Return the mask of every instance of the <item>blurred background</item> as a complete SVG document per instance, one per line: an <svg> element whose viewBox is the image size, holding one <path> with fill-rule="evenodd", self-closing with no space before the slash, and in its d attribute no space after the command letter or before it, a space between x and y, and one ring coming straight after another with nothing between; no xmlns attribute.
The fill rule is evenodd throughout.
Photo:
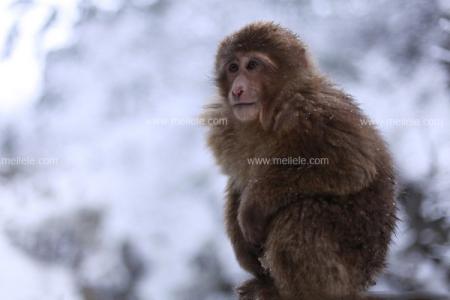
<svg viewBox="0 0 450 300"><path fill-rule="evenodd" d="M233 299L232 287L247 276L237 265L223 227L222 209L225 178L221 175L205 145L205 130L194 120L214 93L212 73L216 44L226 35L254 20L272 20L292 29L309 45L322 71L328 74L343 88L353 95L383 133L394 155L398 177L399 225L391 247L386 271L372 290L388 292L427 291L450 293L450 1L446 0L298 0L232 1L168 0L2 0L0 4L0 262L0 287L2 298L10 300L110 300Z"/></svg>

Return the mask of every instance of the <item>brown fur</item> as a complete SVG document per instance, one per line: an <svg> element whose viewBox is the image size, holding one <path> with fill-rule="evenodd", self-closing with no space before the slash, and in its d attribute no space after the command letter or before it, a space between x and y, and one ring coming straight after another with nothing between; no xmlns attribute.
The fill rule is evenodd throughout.
<svg viewBox="0 0 450 300"><path fill-rule="evenodd" d="M367 288L384 266L385 257L395 222L394 183L391 159L383 141L376 129L363 121L367 119L351 98L328 82L314 67L305 47L295 34L272 23L253 23L228 37L220 44L216 60L216 78L220 100L206 109L205 118L228 118L227 126L210 126L208 143L224 173L229 176L225 214L226 228L240 265L256 277L239 288L240 299L320 299L324 297L341 297L355 295ZM254 122L240 123L233 115L226 99L230 85L225 76L222 65L234 52L265 52L277 66L277 73L263 100L262 118ZM315 157L328 158L328 165L253 165L248 163L248 158L261 157L299 157L310 158Z"/></svg>

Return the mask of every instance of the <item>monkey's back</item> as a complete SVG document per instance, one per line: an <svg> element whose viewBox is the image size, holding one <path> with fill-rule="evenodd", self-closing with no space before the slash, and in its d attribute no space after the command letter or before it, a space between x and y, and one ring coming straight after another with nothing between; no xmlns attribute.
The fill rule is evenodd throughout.
<svg viewBox="0 0 450 300"><path fill-rule="evenodd" d="M285 276L285 280L297 281L287 285L294 286L301 282L299 289L309 288L315 292L314 286L333 285L357 292L365 289L374 283L374 277L385 267L385 258L394 228L396 219L395 215L394 188L393 181L388 177L379 177L369 186L359 192L345 196L327 195L314 195L307 197L302 196L300 200L289 205L279 212L272 220L265 246L266 252L263 260L268 266L272 265L279 269L280 274L292 273L292 276ZM330 287L332 293L337 295L341 292ZM278 270L270 270L271 273Z"/></svg>

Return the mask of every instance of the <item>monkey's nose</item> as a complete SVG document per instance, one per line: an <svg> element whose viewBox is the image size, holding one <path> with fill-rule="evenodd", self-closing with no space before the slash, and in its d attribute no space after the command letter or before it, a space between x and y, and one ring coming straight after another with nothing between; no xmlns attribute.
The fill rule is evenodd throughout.
<svg viewBox="0 0 450 300"><path fill-rule="evenodd" d="M238 98L244 93L244 89L241 87L239 87L235 89L232 92L233 96L238 97Z"/></svg>

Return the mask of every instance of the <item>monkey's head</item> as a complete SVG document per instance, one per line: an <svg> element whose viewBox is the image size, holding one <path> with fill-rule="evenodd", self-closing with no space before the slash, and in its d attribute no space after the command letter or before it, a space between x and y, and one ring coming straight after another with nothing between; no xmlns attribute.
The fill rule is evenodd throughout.
<svg viewBox="0 0 450 300"><path fill-rule="evenodd" d="M216 81L220 94L238 121L245 122L253 122L258 120L264 125L264 120L272 109L277 95L292 78L298 78L299 74L306 74L312 69L303 44L294 33L271 22L256 22L248 25L224 39L219 46L216 58Z"/></svg>

